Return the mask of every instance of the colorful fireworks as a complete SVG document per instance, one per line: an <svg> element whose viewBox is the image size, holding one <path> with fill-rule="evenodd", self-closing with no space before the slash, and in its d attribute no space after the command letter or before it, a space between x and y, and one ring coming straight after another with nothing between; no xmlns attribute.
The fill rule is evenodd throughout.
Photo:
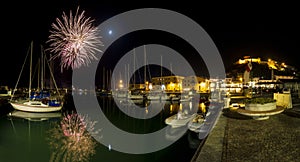
<svg viewBox="0 0 300 162"><path fill-rule="evenodd" d="M49 43L49 48L50 52L54 53L51 59L60 58L61 71L65 68L71 68L73 69L81 67L83 65L87 66L93 59L97 60L96 53L101 52L100 47L104 45L100 39L103 38L99 34L98 27L93 26L94 20L84 15L85 11L79 12L79 7L78 7L74 17L71 10L68 17L63 11L62 20L56 18L56 23L52 23L52 30L50 30L49 40L46 42Z"/></svg>
<svg viewBox="0 0 300 162"><path fill-rule="evenodd" d="M64 116L59 125L49 130L49 143L53 152L50 161L71 161L69 162L78 161L89 161L90 156L95 155L95 149L97 142L96 140L92 138L92 135L95 135L99 133L99 130L95 131L94 127L96 123L95 121L93 122L88 119L87 116L80 115L76 113L72 113Z"/></svg>

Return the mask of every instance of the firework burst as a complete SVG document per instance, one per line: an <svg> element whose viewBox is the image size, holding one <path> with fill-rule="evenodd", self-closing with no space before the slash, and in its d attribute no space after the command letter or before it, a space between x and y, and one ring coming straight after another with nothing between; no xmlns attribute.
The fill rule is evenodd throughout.
<svg viewBox="0 0 300 162"><path fill-rule="evenodd" d="M69 16L63 11L62 20L57 18L56 19L56 23L52 23L52 30L50 30L49 40L46 42L49 43L49 51L55 54L50 58L53 59L60 57L61 70L65 68L71 68L73 69L81 67L83 65L87 66L93 59L97 60L96 53L101 52L100 47L104 45L101 40L102 37L99 34L99 29L93 25L94 20L89 17L84 16L85 11L79 12L79 7L78 7L74 16L71 10Z"/></svg>

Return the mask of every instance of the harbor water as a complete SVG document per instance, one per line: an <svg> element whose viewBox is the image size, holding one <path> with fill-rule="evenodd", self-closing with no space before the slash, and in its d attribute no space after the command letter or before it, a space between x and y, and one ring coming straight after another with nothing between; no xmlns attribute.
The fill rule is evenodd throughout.
<svg viewBox="0 0 300 162"><path fill-rule="evenodd" d="M74 140L69 140L65 137L70 135L61 130L63 121L67 114L76 113L76 108L70 96L65 102L63 110L59 112L51 113L34 114L23 112L17 112L7 103L1 105L0 132L0 161L8 161L13 162L26 161L30 162L61 161L86 161L97 162L101 161L148 162L169 162L167 161L187 162L191 160L201 141L198 137L196 133L187 129L179 139L173 140L172 128L165 132L165 140L169 140L174 141L171 145L153 152L133 154L115 150L113 146L106 146L92 136L88 138L77 138ZM121 130L134 134L145 134L155 132L169 126L164 123L165 119L183 110L189 111L197 109L198 113L200 111L199 102L187 101L189 102L179 102L143 101L129 102L126 100L116 100L109 96L98 97L98 101L102 110L111 123ZM128 116L125 111L131 111L133 104L137 107L145 108L145 114L155 111L159 112L152 117L147 119L138 119ZM156 144L152 139L148 139L150 140L142 146L146 148ZM94 130L101 136L102 130ZM118 105L123 105L123 110L119 109ZM87 97L82 94L82 98Z"/></svg>

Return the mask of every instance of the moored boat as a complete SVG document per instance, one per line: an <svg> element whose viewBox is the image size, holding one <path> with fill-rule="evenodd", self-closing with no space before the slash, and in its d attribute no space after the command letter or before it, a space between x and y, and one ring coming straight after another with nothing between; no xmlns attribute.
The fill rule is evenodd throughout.
<svg viewBox="0 0 300 162"><path fill-rule="evenodd" d="M194 132L199 133L200 131L200 129L204 124L205 119L203 115L201 114L197 114L193 119L189 121L188 126L189 130L193 131Z"/></svg>
<svg viewBox="0 0 300 162"><path fill-rule="evenodd" d="M9 86L0 86L0 98L6 98L11 96L11 90L7 87Z"/></svg>
<svg viewBox="0 0 300 162"><path fill-rule="evenodd" d="M14 109L22 111L31 112L50 112L59 111L61 110L63 106L62 97L59 92L57 86L56 89L56 95L54 96L55 93L52 95L51 91L45 90L44 85L44 80L43 80L45 73L44 75L45 70L40 70L41 72L41 76L37 79L39 79L37 84L42 86L40 88L39 85L35 91L32 87L32 58L33 46L33 42L31 42L30 63L29 80L28 95L26 99L15 99L14 95L14 91L9 102ZM39 69L44 69L47 60L48 61L45 56L42 52L39 65ZM53 77L52 71L51 70L49 64L48 65L52 77ZM22 67L20 75L21 76L24 67ZM56 84L54 78L51 78L54 82L55 86ZM16 89L18 84L19 80L18 80L16 85L15 88ZM27 62L25 58L24 63Z"/></svg>
<svg viewBox="0 0 300 162"><path fill-rule="evenodd" d="M179 111L178 113L171 116L166 119L165 118L165 123L172 126L172 128L176 128L179 127L184 126L197 115L196 113L192 114L184 113L186 112Z"/></svg>

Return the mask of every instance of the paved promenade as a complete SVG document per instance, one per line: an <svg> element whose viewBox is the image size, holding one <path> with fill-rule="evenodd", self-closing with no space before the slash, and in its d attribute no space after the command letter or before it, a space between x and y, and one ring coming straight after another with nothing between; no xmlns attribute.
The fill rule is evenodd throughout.
<svg viewBox="0 0 300 162"><path fill-rule="evenodd" d="M276 115L270 116L270 118L266 120L255 120L251 118L237 113L228 109L224 109L216 125L206 140L204 144L195 155L195 157L190 161L195 162L216 162L220 161L229 162L245 162L262 161L299 162L300 160L300 106L294 106L293 108L287 109L282 113Z"/></svg>

